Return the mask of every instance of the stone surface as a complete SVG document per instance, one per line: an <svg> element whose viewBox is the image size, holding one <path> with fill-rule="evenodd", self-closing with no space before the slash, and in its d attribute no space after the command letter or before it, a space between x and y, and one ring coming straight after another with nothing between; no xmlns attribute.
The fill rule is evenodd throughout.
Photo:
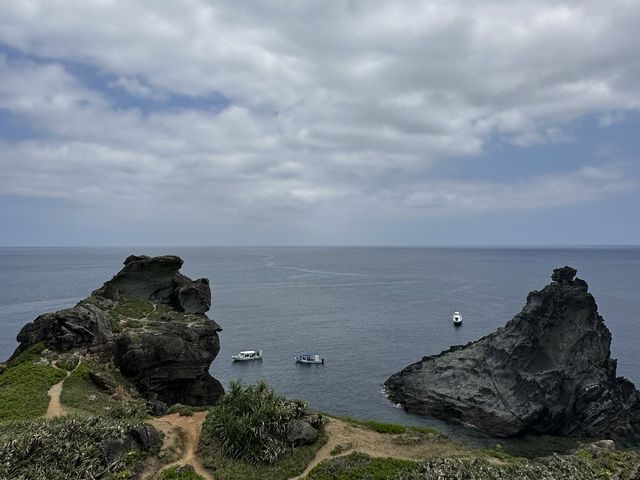
<svg viewBox="0 0 640 480"><path fill-rule="evenodd" d="M318 431L307 422L300 419L293 419L288 427L286 438L287 442L295 446L310 445L316 442L319 436Z"/></svg>
<svg viewBox="0 0 640 480"><path fill-rule="evenodd" d="M101 390L109 394L113 394L116 390L117 386L117 383L113 377L103 372L91 371L89 374L91 380L94 385Z"/></svg>
<svg viewBox="0 0 640 480"><path fill-rule="evenodd" d="M141 452L147 452L160 446L162 442L160 435L152 426L144 424L133 428L118 438L109 438L104 441L101 446L102 454L108 465L123 458L132 451Z"/></svg>
<svg viewBox="0 0 640 480"><path fill-rule="evenodd" d="M126 377L130 378L142 396L149 400L157 400L165 404L208 405L215 403L224 392L222 385L209 374L209 366L218 354L220 347L218 333L221 327L205 315L212 303L209 281L205 279L193 281L179 272L183 260L175 256L150 257L146 256L129 256L124 263L124 268L89 297L72 308L42 315L23 327L17 338L20 343L12 358L36 343L43 342L48 349L58 353L74 352L95 357L96 360L115 363ZM114 389L111 381L93 375L92 381L109 392ZM132 296L139 300L131 302Z"/></svg>
<svg viewBox="0 0 640 480"><path fill-rule="evenodd" d="M552 283L540 291L531 292L522 311L504 326L488 336L466 345L453 347L437 355L427 356L390 377L385 384L391 400L402 405L407 411L474 426L492 435L507 437L527 433L599 436L609 438L638 439L640 432L640 395L631 382L616 376L616 361L610 358L611 335L597 311L597 305L585 281L575 278L576 270L569 266L554 270Z"/></svg>

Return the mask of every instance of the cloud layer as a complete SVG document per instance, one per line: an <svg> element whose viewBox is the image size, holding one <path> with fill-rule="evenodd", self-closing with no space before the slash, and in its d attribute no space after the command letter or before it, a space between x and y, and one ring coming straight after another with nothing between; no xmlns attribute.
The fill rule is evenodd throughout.
<svg viewBox="0 0 640 480"><path fill-rule="evenodd" d="M448 1L364 2L207 1L3 0L0 11L0 112L28 126L18 139L4 135L0 148L0 194L68 199L99 209L137 205L121 212L128 219L161 209L168 219L205 214L251 222L279 220L294 222L334 211L416 218L490 211L541 208L592 201L637 189L638 177L626 158L585 159L580 163L505 180L486 175L476 178L461 178L455 171L458 160L476 156L481 162L495 146L515 152L547 145L582 142L579 122L593 118L597 128L614 128L640 109L640 43L633 41L640 21L640 3L631 0L593 1Z"/></svg>

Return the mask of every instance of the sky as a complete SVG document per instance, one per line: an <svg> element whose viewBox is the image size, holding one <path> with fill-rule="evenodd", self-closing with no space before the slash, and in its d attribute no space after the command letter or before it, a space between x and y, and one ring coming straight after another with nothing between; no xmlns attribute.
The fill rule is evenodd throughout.
<svg viewBox="0 0 640 480"><path fill-rule="evenodd" d="M1 0L0 5L0 246L125 245L518 245L640 244L640 40L640 1L459 0L403 1L180 0Z"/></svg>

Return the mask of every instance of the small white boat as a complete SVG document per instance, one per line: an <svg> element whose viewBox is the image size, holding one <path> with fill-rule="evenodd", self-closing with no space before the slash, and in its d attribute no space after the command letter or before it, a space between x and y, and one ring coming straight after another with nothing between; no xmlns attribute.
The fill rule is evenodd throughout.
<svg viewBox="0 0 640 480"><path fill-rule="evenodd" d="M314 354L303 354L296 357L295 356L296 363L311 364L324 364L324 359L319 356L320 355Z"/></svg>
<svg viewBox="0 0 640 480"><path fill-rule="evenodd" d="M233 361L241 361L262 360L262 350L249 350L247 351L242 351L237 354L232 356Z"/></svg>
<svg viewBox="0 0 640 480"><path fill-rule="evenodd" d="M453 319L453 324L457 326L461 325L462 323L462 315L458 312L454 312L452 319Z"/></svg>

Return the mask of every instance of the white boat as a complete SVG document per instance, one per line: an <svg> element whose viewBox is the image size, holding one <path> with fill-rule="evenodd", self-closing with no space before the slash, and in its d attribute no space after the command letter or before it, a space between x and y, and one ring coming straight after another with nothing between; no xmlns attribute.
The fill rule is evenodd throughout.
<svg viewBox="0 0 640 480"><path fill-rule="evenodd" d="M462 315L458 312L454 312L453 317L452 317L454 325L456 325L457 326L462 324Z"/></svg>
<svg viewBox="0 0 640 480"><path fill-rule="evenodd" d="M262 350L249 350L247 351L242 351L237 354L232 356L233 361L241 361L262 360Z"/></svg>
<svg viewBox="0 0 640 480"><path fill-rule="evenodd" d="M314 354L303 354L296 357L295 356L296 363L311 364L324 364L324 359L319 356L320 355Z"/></svg>

